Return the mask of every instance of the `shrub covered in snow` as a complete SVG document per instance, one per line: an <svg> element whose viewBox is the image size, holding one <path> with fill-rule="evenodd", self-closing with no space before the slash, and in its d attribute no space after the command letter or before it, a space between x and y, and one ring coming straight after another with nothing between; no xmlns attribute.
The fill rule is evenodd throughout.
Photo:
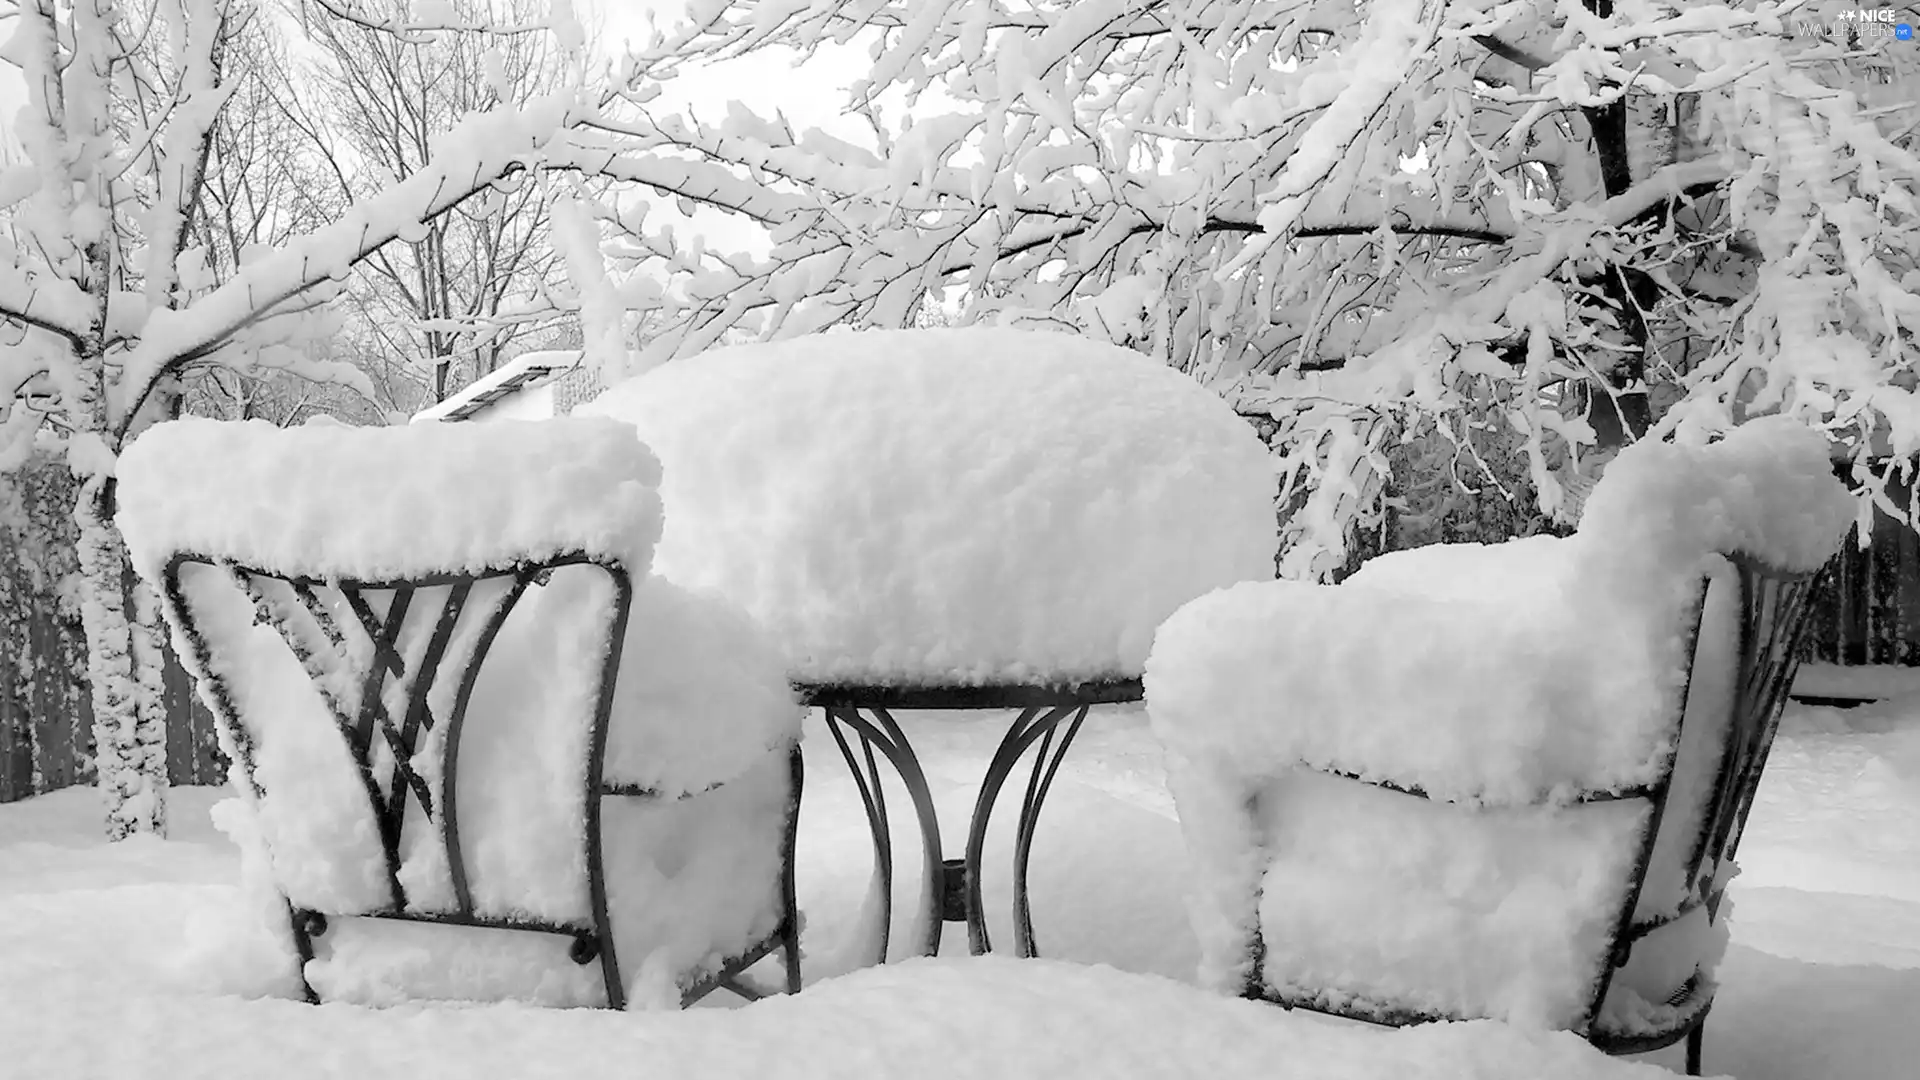
<svg viewBox="0 0 1920 1080"><path fill-rule="evenodd" d="M1271 576L1276 542L1271 461L1255 434L1224 402L1186 377L1130 351L1075 336L1004 329L938 329L824 335L724 349L666 365L612 389L579 411L629 420L665 463L661 489L668 521L656 565L675 581L723 591L757 617L789 650L793 674L803 680L880 683L1070 680L1139 675L1155 626L1180 604L1215 587Z"/></svg>
<svg viewBox="0 0 1920 1080"><path fill-rule="evenodd" d="M1278 992L1350 995L1432 1013L1495 1016L1571 1027L1581 1020L1623 897L1647 810L1645 801L1575 804L1577 795L1650 786L1674 767L1674 790L1638 916L1672 913L1682 899L1681 871L1725 725L1736 627L1722 554L1742 554L1784 571L1815 571L1834 553L1850 522L1854 505L1832 474L1824 438L1787 418L1750 422L1707 447L1644 442L1620 454L1591 496L1578 534L1489 545L1440 545L1378 558L1340 587L1278 581L1242 584L1190 602L1160 627L1145 676L1154 728L1169 749L1171 781L1200 877L1193 901L1209 980L1236 991L1251 974ZM1700 964L1709 974L1725 936L1701 924L1645 952L1680 956L1675 969L1641 973L1661 1001ZM1696 660L1687 646L1703 576L1714 576ZM1426 792L1432 802L1309 772L1342 773ZM1262 971L1248 972L1255 913L1266 949ZM1696 673L1684 725L1676 723L1690 661Z"/></svg>

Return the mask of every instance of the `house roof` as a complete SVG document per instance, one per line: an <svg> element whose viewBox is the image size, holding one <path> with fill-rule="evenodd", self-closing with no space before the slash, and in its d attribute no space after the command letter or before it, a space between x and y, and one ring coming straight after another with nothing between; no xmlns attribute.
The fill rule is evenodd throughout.
<svg viewBox="0 0 1920 1080"><path fill-rule="evenodd" d="M439 403L419 411L410 418L414 422L429 420L456 421L466 420L497 402L522 390L537 386L579 366L583 355L577 350L529 352L516 357Z"/></svg>

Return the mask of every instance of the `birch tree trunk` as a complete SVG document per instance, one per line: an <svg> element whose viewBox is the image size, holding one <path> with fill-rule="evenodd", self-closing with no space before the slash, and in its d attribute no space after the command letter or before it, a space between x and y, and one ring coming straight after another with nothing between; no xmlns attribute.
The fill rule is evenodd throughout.
<svg viewBox="0 0 1920 1080"><path fill-rule="evenodd" d="M144 586L130 585L124 543L111 519L112 479L96 476L81 483L75 506L83 597L83 621L89 649L89 677L94 725L97 783L105 799L106 834L111 841L136 833L166 834L166 722L156 620L157 606Z"/></svg>

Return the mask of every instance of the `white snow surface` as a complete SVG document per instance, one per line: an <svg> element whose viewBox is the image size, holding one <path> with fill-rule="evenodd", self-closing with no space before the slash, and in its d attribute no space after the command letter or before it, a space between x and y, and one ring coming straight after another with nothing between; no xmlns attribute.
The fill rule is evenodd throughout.
<svg viewBox="0 0 1920 1080"><path fill-rule="evenodd" d="M1071 335L978 328L847 333L729 347L662 366L612 388L577 412L627 420L662 459L667 526L655 559L663 575L692 587L717 589L744 607L788 649L791 674L800 681L899 684L1071 681L1139 675L1156 626L1180 604L1219 586L1271 576L1275 551L1274 476L1265 446L1225 402L1185 376L1131 351Z"/></svg>
<svg viewBox="0 0 1920 1080"><path fill-rule="evenodd" d="M1718 553L1745 553L1790 571L1816 569L1838 548L1853 511L1826 458L1825 440L1792 421L1766 420L1704 448L1642 444L1620 454L1595 490L1576 537L1434 547L1379 557L1339 587L1280 581L1242 584L1189 603L1162 626L1146 671L1148 710L1169 751L1171 782L1197 870L1192 894L1205 982L1229 990L1245 983L1256 918L1268 959L1259 977L1280 992L1347 994L1405 1009L1558 1026L1578 1024L1604 960L1600 946L1620 912L1646 803L1565 805L1581 792L1617 791L1655 781L1674 751L1691 613L1705 575L1714 582L1700 636L1685 739L1673 761L1675 784L1637 917L1672 913L1687 895L1683 870L1723 740L1736 638L1731 570ZM1625 1024L1671 994L1696 968L1711 977L1726 936L1702 924L1673 930L1616 982L1604 1012ZM1416 800L1323 775L1334 771L1422 790L1442 801Z"/></svg>
<svg viewBox="0 0 1920 1080"><path fill-rule="evenodd" d="M1634 855L1647 804L1629 801L1590 808L1471 808L1416 799L1323 774L1301 771L1261 787L1257 827L1268 849L1258 913L1265 951L1261 977L1266 986L1326 1003L1348 994L1436 1015L1487 1015L1532 1027L1569 1027L1583 1014Z"/></svg>
<svg viewBox="0 0 1920 1080"><path fill-rule="evenodd" d="M733 604L713 594L692 592L656 575L639 584L623 650L605 766L607 780L644 787L669 796L694 793L760 766L766 754L783 750L799 737L803 711L784 673L784 659L774 641Z"/></svg>
<svg viewBox="0 0 1920 1080"><path fill-rule="evenodd" d="M845 974L822 961L859 915L872 857L857 793L818 719L809 722L800 868L810 986L798 997L742 1006L723 994L684 1014L411 1003L380 1009L287 1000L281 913L247 918L238 852L207 820L225 789L180 787L172 791L172 838L103 842L98 792L74 788L0 808L0 1075L153 1080L271 1076L282 1080L631 1077L638 1061L666 1075L859 1080L901 1077L1111 1080L1115 1077L1272 1078L1656 1080L1679 1072L1680 1048L1613 1063L1565 1033L1537 1033L1484 1022L1393 1032L1245 1003L1190 989L1197 946L1180 901L1191 873L1146 717L1137 709L1097 708L1058 775L1035 844L1033 909L1043 962L965 958L964 934L947 934L942 959ZM1920 787L1920 703L1908 699L1855 710L1794 709L1781 728L1742 848L1743 872L1730 888L1737 912L1706 1041L1706 1074L1750 1080L1888 1080L1920 1058ZM965 812L1008 717L899 713L925 762L945 822ZM1006 932L1008 843L1017 817L1003 804L988 838L985 890L997 945ZM897 836L914 828L905 800L888 800ZM910 884L920 871L910 843L895 873Z"/></svg>
<svg viewBox="0 0 1920 1080"><path fill-rule="evenodd" d="M659 463L627 426L603 419L346 428L319 425L280 429L264 421L230 422L193 418L158 424L141 435L118 458L118 520L137 570L156 582L167 558L182 551L317 576L380 580L434 572L475 570L574 551L617 559L636 576L645 573L660 529Z"/></svg>

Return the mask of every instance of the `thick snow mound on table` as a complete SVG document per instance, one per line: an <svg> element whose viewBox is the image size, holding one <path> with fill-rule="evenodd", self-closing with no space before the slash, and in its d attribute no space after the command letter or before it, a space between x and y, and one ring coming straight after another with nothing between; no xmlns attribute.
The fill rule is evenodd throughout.
<svg viewBox="0 0 1920 1080"><path fill-rule="evenodd" d="M727 348L676 362L613 388L581 410L629 421L663 461L667 528L656 557L661 573L690 587L718 589L742 605L786 647L797 680L848 683L966 683L1138 676L1155 626L1185 600L1233 582L1271 576L1276 542L1271 459L1249 425L1216 396L1170 368L1123 349L1072 336L1001 329L854 332Z"/></svg>
<svg viewBox="0 0 1920 1080"><path fill-rule="evenodd" d="M1732 571L1720 554L1747 556L1790 572L1815 570L1836 550L1853 516L1852 500L1832 475L1824 438L1789 420L1763 420L1702 448L1643 443L1620 454L1592 496L1577 536L1437 547L1380 557L1337 588L1282 581L1246 583L1191 601L1160 627L1145 677L1152 726L1169 750L1169 780L1197 871L1192 899L1207 983L1236 991L1252 979L1283 995L1346 995L1408 1009L1564 1026L1579 1023L1605 958L1599 944L1620 916L1647 802L1569 805L1574 796L1651 785L1672 762L1674 789L1635 917L1672 914L1685 896L1684 869L1725 733L1737 639ZM1615 984L1608 1015L1633 1014L1632 993L1660 1002L1696 970L1710 976L1726 935L1696 919L1644 944ZM1324 775L1335 772L1427 792L1430 802ZM1703 580L1712 580L1696 654L1687 647ZM1689 659L1695 664L1684 740L1678 720ZM1256 931L1267 944L1263 969L1249 970Z"/></svg>
<svg viewBox="0 0 1920 1080"><path fill-rule="evenodd" d="M456 572L575 551L617 558L635 575L645 572L660 529L659 463L627 426L600 418L371 428L313 425L281 430L264 421L226 422L195 418L159 424L135 439L118 460L118 519L137 567L155 581L166 559L176 552L193 552L296 573L378 580L435 572Z"/></svg>

